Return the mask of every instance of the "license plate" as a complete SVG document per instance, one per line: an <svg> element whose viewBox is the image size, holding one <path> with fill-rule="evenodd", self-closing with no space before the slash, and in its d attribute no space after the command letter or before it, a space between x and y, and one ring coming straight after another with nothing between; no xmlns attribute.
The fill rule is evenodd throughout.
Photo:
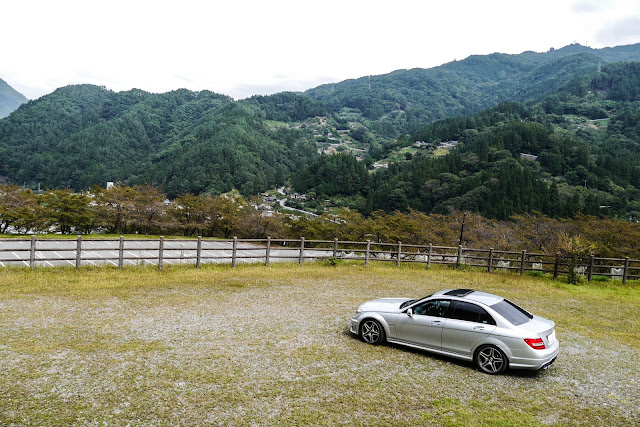
<svg viewBox="0 0 640 427"><path fill-rule="evenodd" d="M553 344L555 342L556 338L556 335L554 330L552 333L547 336L548 341L549 345Z"/></svg>

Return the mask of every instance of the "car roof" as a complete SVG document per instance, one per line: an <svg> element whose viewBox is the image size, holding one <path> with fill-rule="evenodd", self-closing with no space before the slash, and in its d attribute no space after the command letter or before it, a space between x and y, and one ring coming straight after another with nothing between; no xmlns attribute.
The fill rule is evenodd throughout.
<svg viewBox="0 0 640 427"><path fill-rule="evenodd" d="M490 306L495 304L505 299L500 296L494 294L483 292L478 291L471 289L451 289L449 290L445 290L434 293L433 296L451 296L459 298L473 301L481 303L485 305Z"/></svg>

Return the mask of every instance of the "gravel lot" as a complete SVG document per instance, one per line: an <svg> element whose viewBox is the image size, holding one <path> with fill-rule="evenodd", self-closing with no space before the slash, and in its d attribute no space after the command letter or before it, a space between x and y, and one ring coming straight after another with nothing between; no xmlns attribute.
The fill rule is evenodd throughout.
<svg viewBox="0 0 640 427"><path fill-rule="evenodd" d="M71 295L55 284L14 292L5 283L0 286L0 363L3 373L0 380L0 425L185 425L340 424L473 425L492 424L515 425L640 425L640 351L612 339L596 338L577 314L573 325L557 323L562 352L556 363L542 373L513 372L497 377L482 374L466 363L392 346L369 346L347 333L347 322L360 302L382 296L419 296L448 286L471 285L481 290L474 273L411 269L308 266L277 266L180 272L178 268L164 272L140 269L133 272L51 272L37 280L61 280L57 275L68 274L85 286ZM553 319L554 306L546 301L543 291L536 297L524 290L516 301ZM488 291L509 287L513 275L483 275ZM542 278L515 278L514 294L534 281L544 291ZM23 280L30 273L21 271L17 279L8 271L1 279ZM142 276L152 285L126 285ZM580 303L580 294L572 296Z"/></svg>

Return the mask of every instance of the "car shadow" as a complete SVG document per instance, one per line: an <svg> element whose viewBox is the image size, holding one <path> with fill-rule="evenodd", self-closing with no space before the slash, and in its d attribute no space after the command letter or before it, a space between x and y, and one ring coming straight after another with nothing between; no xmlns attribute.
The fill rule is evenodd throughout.
<svg viewBox="0 0 640 427"><path fill-rule="evenodd" d="M480 373L473 362L462 360L447 356L434 353L428 351L405 346L393 343L386 343L382 345L407 353L419 355L455 365L458 366L472 369L477 371ZM538 378L546 372L546 370L538 370L509 369L499 376L525 379L529 378L533 379ZM342 334L353 340L368 346L361 338L349 331L348 327L342 331Z"/></svg>

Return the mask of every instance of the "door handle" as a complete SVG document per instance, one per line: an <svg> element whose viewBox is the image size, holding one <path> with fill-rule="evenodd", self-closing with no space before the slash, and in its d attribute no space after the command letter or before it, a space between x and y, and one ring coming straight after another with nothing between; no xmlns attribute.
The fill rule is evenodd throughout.
<svg viewBox="0 0 640 427"><path fill-rule="evenodd" d="M480 331L486 329L482 326L476 326L472 328L474 329L472 330L478 330Z"/></svg>
<svg viewBox="0 0 640 427"><path fill-rule="evenodd" d="M439 325L443 322L440 321L431 321L431 325Z"/></svg>

